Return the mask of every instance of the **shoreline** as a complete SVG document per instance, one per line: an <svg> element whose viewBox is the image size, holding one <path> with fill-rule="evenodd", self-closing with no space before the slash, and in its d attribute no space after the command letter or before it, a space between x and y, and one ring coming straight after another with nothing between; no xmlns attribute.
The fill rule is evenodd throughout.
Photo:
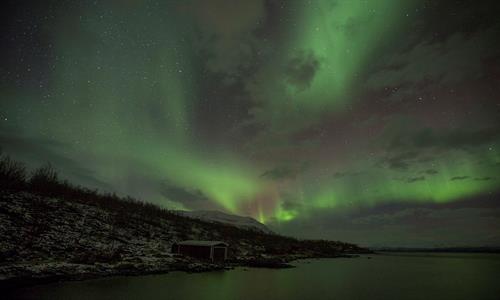
<svg viewBox="0 0 500 300"><path fill-rule="evenodd" d="M167 274L171 272L199 273L223 271L228 271L239 267L250 268L285 269L298 267L290 263L304 259L351 258L358 258L362 254L374 254L372 253L353 253L351 254L342 254L327 256L305 256L283 257L253 258L241 260L229 260L224 263L214 263L187 258L183 258L172 260L159 260L149 264L145 263L133 264L126 262L121 262L117 264L112 264L98 263L89 265L61 262L44 262L36 264L15 264L0 266L0 270L5 271L18 272L18 276L13 276L10 278L0 279L0 289L7 290L13 290L60 282L79 281L121 276L137 276L161 274Z"/></svg>

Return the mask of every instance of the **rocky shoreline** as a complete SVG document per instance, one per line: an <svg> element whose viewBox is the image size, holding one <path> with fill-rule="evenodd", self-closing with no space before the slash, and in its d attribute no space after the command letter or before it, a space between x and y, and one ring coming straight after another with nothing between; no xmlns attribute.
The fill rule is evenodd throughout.
<svg viewBox="0 0 500 300"><path fill-rule="evenodd" d="M337 258L354 258L360 256L357 254L342 254L329 257L296 256L284 257L250 258L235 260L230 260L223 263L213 263L205 261L201 261L187 257L173 257L158 259L154 259L148 258L143 260L139 259L128 261L124 261L114 264L104 263L84 264L61 262L41 262L33 264L25 263L16 264L0 265L0 289L13 289L26 287L41 284L47 284L56 282L85 280L116 276L136 276L156 274L164 274L177 271L192 273L196 273L231 270L238 267L261 268L279 269L294 268L293 261L304 259Z"/></svg>
<svg viewBox="0 0 500 300"><path fill-rule="evenodd" d="M109 263L82 264L63 262L42 262L34 264L29 264L25 263L0 266L0 288L5 289L17 288L39 284L44 284L56 282L93 279L112 276L132 276L154 274L161 274L176 271L182 271L194 273L228 269L226 265L192 261L188 259L149 259L139 262L125 261L113 264Z"/></svg>

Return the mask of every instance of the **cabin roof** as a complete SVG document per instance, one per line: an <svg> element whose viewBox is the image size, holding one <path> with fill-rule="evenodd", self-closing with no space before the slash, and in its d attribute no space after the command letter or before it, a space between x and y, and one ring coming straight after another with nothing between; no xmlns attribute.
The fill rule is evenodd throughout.
<svg viewBox="0 0 500 300"><path fill-rule="evenodd" d="M194 240L186 240L184 241L176 242L176 244L181 245L200 246L212 246L221 245L228 246L228 244L224 242L220 241L212 241Z"/></svg>

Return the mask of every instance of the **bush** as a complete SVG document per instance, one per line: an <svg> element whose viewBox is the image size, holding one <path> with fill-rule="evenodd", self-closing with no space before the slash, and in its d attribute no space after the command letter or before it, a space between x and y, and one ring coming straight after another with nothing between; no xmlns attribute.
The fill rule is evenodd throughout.
<svg viewBox="0 0 500 300"><path fill-rule="evenodd" d="M0 188L7 189L21 189L25 186L26 182L26 169L23 163L12 160L9 156L0 154Z"/></svg>
<svg viewBox="0 0 500 300"><path fill-rule="evenodd" d="M55 193L60 189L61 183L59 182L57 173L53 167L49 164L47 164L33 171L31 176L29 182L30 187L35 191L46 193L50 194Z"/></svg>

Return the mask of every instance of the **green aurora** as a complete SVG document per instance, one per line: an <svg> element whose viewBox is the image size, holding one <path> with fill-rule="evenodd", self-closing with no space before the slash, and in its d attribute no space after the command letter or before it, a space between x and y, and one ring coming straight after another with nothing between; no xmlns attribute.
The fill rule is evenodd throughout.
<svg viewBox="0 0 500 300"><path fill-rule="evenodd" d="M130 195L173 209L215 209L254 217L279 231L287 232L287 223L304 222L315 218L318 211L335 213L374 209L383 204L446 204L497 193L500 189L500 130L497 88L485 67L472 58L469 65L454 59L478 56L484 61L499 54L483 47L498 29L498 25L469 32L467 38L479 41L476 48L451 47L450 43L468 42L454 25L455 19L444 20L442 38L433 37L428 28L434 24L439 6L426 1L366 0L266 1L143 1L98 1L94 4L76 3L63 5L51 0L41 8L50 18L36 17L30 21L38 24L36 33L44 39L9 57L8 72L0 88L1 144L4 151L29 163L33 167L50 160L69 180L100 189ZM452 81L431 66L423 69L413 64L441 61L449 66L448 72L457 74ZM23 27L9 28L11 36Z"/></svg>

